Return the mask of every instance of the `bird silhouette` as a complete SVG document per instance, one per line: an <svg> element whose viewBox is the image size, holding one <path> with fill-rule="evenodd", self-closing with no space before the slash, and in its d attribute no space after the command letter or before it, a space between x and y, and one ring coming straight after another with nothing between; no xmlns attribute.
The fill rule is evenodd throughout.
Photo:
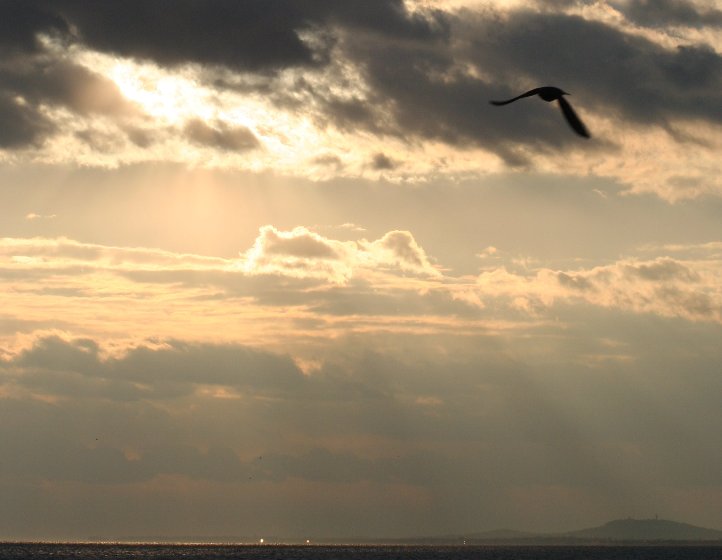
<svg viewBox="0 0 722 560"><path fill-rule="evenodd" d="M537 95L545 101L549 102L557 100L564 116L568 123L577 134L586 138L590 138L589 132L569 103L564 99L563 95L571 95L559 88L552 86L545 86L532 89L511 99L503 101L490 101L491 104L498 106L505 105L526 97Z"/></svg>

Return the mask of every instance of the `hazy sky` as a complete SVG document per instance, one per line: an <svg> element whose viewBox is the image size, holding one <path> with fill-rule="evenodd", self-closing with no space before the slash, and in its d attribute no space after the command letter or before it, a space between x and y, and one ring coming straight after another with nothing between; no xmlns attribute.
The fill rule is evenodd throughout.
<svg viewBox="0 0 722 560"><path fill-rule="evenodd" d="M547 531L583 528L618 517L663 517L722 529L722 11L714 0L520 0L491 2L466 0L131 0L89 3L83 0L2 0L0 15L0 539L73 538L160 535L404 536L512 528ZM556 105L532 97L501 108L488 104L540 85L561 86L593 135L590 141L573 134Z"/></svg>

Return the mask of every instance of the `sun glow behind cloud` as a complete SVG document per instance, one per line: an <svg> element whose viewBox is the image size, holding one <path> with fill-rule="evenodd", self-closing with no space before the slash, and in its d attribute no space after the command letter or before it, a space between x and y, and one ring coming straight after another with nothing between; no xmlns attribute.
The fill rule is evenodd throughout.
<svg viewBox="0 0 722 560"><path fill-rule="evenodd" d="M171 160L175 159L196 165L209 165L215 167L239 167L255 170L273 168L292 172L302 168L311 156L329 149L329 143L319 128L313 125L310 115L302 111L280 110L258 94L216 90L204 85L198 80L199 68L193 67L169 71L151 63L119 59L97 53L84 52L81 58L89 66L115 82L126 97L138 105L154 124L157 145L146 147L147 153ZM178 134L188 122L199 119L211 126L244 127L260 140L259 149L246 153L221 152L187 144Z"/></svg>
<svg viewBox="0 0 722 560"><path fill-rule="evenodd" d="M113 59L95 54L90 63L92 67L104 70L105 75L115 82L128 99L139 104L146 113L166 125L179 125L189 118L196 117L206 120L214 117L214 109L209 100L212 95L210 91L191 79L178 72L165 72L155 65L135 63L131 61Z"/></svg>

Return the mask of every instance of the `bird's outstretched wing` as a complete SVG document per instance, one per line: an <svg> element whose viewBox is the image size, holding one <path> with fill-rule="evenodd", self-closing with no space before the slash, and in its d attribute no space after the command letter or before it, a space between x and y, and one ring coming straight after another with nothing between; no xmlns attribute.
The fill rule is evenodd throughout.
<svg viewBox="0 0 722 560"><path fill-rule="evenodd" d="M567 121L577 134L586 138L590 138L590 135L587 129L569 103L561 95L558 99L559 105Z"/></svg>
<svg viewBox="0 0 722 560"><path fill-rule="evenodd" d="M491 104L499 106L508 104L522 98L532 96L537 94L540 88L535 88L511 99L503 101L490 101Z"/></svg>

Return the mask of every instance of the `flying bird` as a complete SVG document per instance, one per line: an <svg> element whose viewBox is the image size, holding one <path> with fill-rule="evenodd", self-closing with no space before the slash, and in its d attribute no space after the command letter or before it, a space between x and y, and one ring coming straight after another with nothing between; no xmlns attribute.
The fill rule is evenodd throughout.
<svg viewBox="0 0 722 560"><path fill-rule="evenodd" d="M491 104L499 106L508 104L525 97L537 95L545 101L549 102L557 100L564 116L568 123L577 134L586 138L590 138L589 132L569 103L564 99L563 95L571 95L559 88L552 86L545 86L532 89L514 98L504 101L490 101Z"/></svg>

